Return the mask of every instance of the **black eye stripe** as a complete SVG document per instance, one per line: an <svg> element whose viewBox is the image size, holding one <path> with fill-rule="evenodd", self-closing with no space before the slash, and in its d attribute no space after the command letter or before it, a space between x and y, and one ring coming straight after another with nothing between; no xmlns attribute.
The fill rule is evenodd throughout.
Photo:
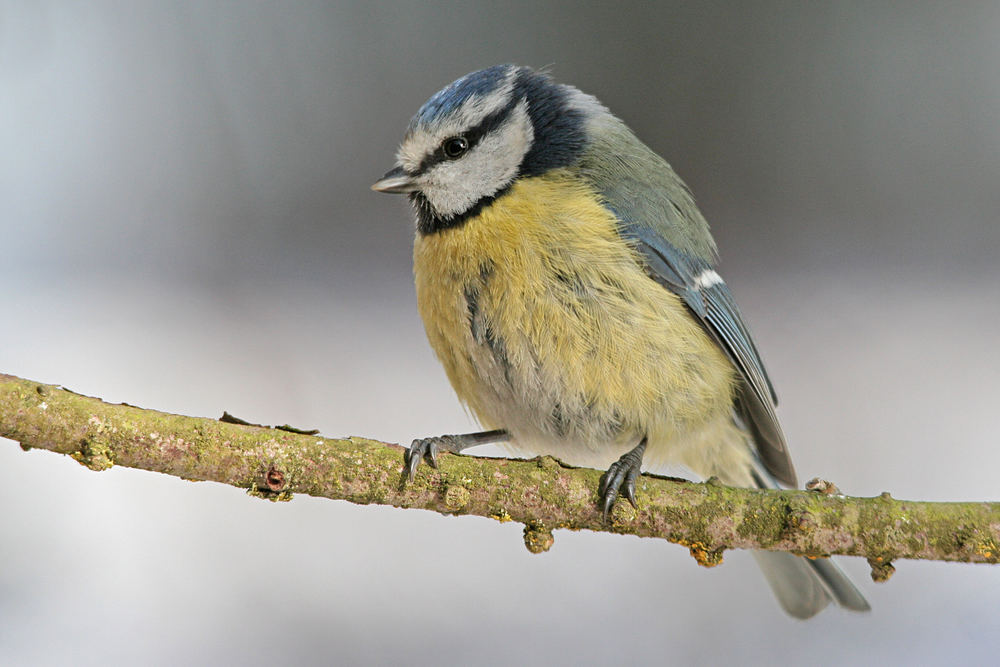
<svg viewBox="0 0 1000 667"><path fill-rule="evenodd" d="M463 137L468 143L466 154L475 147L483 137L497 128L504 122L516 106L520 99L515 97L503 108L485 117L480 123L464 132L454 135ZM444 152L443 146L439 145L435 150L423 160L413 175L422 174L439 163L453 159Z"/></svg>

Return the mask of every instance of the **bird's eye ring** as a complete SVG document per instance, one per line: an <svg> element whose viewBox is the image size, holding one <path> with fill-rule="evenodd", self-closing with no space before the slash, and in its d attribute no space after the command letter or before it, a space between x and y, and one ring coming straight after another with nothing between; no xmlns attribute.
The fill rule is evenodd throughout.
<svg viewBox="0 0 1000 667"><path fill-rule="evenodd" d="M456 136L445 139L442 143L441 147L444 155L450 159L456 159L465 153L469 147L469 143L467 139L461 136Z"/></svg>

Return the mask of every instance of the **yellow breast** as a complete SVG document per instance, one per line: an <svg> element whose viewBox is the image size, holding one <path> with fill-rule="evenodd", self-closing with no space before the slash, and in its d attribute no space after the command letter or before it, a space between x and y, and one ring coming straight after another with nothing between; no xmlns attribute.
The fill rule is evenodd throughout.
<svg viewBox="0 0 1000 667"><path fill-rule="evenodd" d="M614 218L588 187L558 170L542 177L519 180L508 192L463 225L415 239L414 262L418 305L431 344L458 395L487 427L508 429L517 439L538 452L560 454L568 445L597 449L648 435L667 440L713 421L730 411L734 373L727 359L689 313L680 299L645 275L635 251L617 233Z"/></svg>

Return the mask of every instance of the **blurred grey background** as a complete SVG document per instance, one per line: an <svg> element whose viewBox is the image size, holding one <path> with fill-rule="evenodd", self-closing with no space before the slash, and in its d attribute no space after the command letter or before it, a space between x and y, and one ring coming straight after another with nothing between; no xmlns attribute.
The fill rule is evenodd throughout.
<svg viewBox="0 0 1000 667"><path fill-rule="evenodd" d="M596 95L672 163L697 195L722 250L722 271L742 304L782 398L780 411L802 480L824 475L848 493L934 500L998 500L1000 266L1000 4L995 2L507 3L0 2L0 371L64 385L78 392L184 414L219 416L224 409L245 418L408 443L413 437L472 429L425 341L411 289L412 221L405 200L372 194L367 187L390 166L409 115L434 91L468 71L499 62L551 67L556 77ZM874 586L863 561L844 561L874 603L868 617L830 610L806 624L783 617L746 554L730 553L720 569L697 569L683 548L658 541L560 531L551 553L533 557L522 547L519 526L299 497L283 505L257 501L237 489L120 468L96 475L63 456L0 443L0 661L4 664L500 664L645 663L980 664L995 660L1000 638L1000 568L901 561L891 583Z"/></svg>

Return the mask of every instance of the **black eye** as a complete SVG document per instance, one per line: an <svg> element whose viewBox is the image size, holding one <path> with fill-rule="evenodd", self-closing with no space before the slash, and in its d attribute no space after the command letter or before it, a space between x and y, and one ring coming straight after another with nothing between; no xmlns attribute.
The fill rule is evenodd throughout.
<svg viewBox="0 0 1000 667"><path fill-rule="evenodd" d="M448 158L453 159L457 158L464 154L469 149L469 143L464 137L456 136L444 140L442 144L442 149L444 153Z"/></svg>

